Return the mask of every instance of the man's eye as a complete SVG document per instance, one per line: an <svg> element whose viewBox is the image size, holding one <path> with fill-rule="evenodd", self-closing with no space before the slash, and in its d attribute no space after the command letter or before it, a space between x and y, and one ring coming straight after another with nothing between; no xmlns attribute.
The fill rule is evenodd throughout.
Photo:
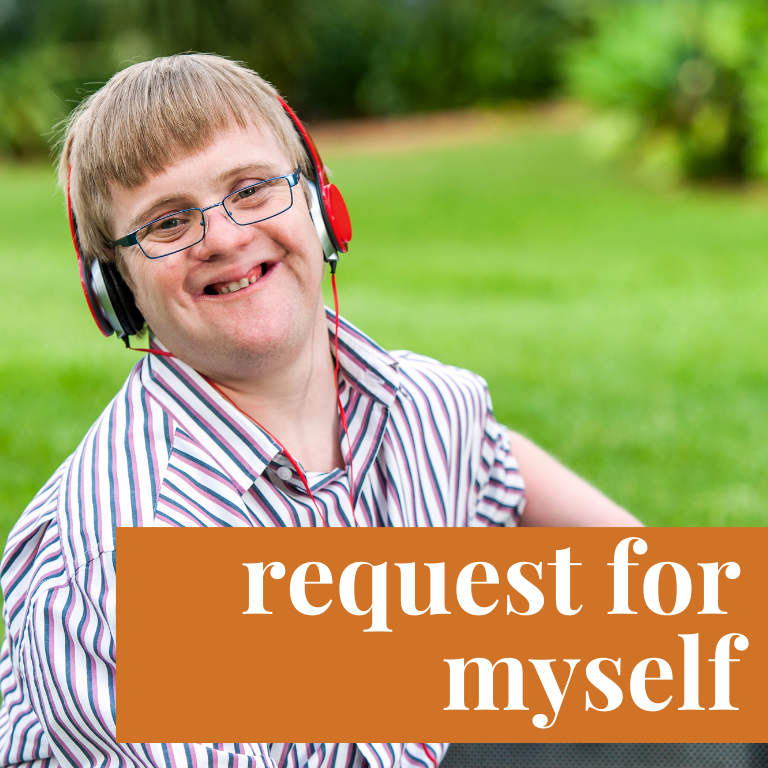
<svg viewBox="0 0 768 768"><path fill-rule="evenodd" d="M139 235L139 239L153 238L167 241L181 236L189 230L190 219L184 215L180 214L178 215L172 215L146 226Z"/></svg>
<svg viewBox="0 0 768 768"><path fill-rule="evenodd" d="M257 189L255 186L251 186L239 191L237 195L238 199L244 199L253 195L256 193Z"/></svg>

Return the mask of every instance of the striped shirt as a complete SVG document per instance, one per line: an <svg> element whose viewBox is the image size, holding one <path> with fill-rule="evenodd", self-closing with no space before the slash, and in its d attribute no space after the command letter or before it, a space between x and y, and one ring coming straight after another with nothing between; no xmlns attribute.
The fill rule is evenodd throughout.
<svg viewBox="0 0 768 768"><path fill-rule="evenodd" d="M318 526L318 510L275 441L222 398L199 374L178 359L147 355L134 367L125 384L77 448L41 490L10 533L0 571L6 633L0 661L0 766L145 766L215 768L323 768L437 766L447 744L415 744L117 743L115 739L115 641L116 527L125 526ZM523 484L504 429L494 419L485 382L475 375L408 352L387 353L349 323L341 320L339 336L340 394L348 420L354 475L354 514L349 498L349 474L340 468L328 473L305 473L321 514L331 526L493 526L516 524L524 502ZM333 313L328 313L329 333L333 336ZM346 439L341 450L350 465Z"/></svg>

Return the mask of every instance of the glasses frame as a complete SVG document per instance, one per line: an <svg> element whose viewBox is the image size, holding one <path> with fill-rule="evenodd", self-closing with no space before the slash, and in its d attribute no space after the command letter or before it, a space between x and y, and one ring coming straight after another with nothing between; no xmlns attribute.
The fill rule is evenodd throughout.
<svg viewBox="0 0 768 768"><path fill-rule="evenodd" d="M111 246L129 247L138 245L145 257L152 260L164 258L192 247L201 242L205 237L207 230L207 223L204 213L214 208L221 206L231 221L238 226L248 226L262 222L284 213L292 207L294 201L293 188L298 184L301 173L301 167L297 167L295 171L290 174L269 178L234 191L225 196L221 202L202 208L192 207L176 211L162 216L137 228L123 237L111 242ZM204 232L197 241L177 250L158 256L149 256L144 249L138 239L137 233L143 229L159 221L175 215L197 210L201 213L201 224ZM282 211L260 219L242 224L235 220L225 204L229 198L246 190L284 178L288 181L291 198L290 205Z"/></svg>

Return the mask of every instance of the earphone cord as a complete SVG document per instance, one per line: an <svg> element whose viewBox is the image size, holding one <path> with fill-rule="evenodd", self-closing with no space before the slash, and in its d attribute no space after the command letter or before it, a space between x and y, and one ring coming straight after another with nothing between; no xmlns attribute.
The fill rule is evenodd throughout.
<svg viewBox="0 0 768 768"><path fill-rule="evenodd" d="M332 292L333 290L335 320L334 347L335 365L335 374L334 379L341 422L347 441L349 457L349 461L350 483L349 487L350 503L352 512L353 520L355 519L355 504L354 502L355 494L353 464L352 463L352 449L350 436L345 411L341 400L338 381L339 377L339 356L338 349L339 327L339 305L335 274L337 261L335 259L330 261Z"/></svg>
<svg viewBox="0 0 768 768"><path fill-rule="evenodd" d="M341 400L338 382L339 364L338 346L339 320L338 296L335 275L336 260L330 262L332 287L334 299L335 321L334 346L335 356L335 371L334 380L341 423L347 439L349 454L349 495L353 521L356 523L354 504L354 479L351 442L345 411ZM279 447L289 461L300 478L307 493L313 503L323 527L328 527L328 522L310 489L306 475L287 449L279 440L241 408L212 380L204 374L200 374L221 396L250 421L267 434ZM126 338L126 347L132 351L148 353L171 358L176 357L172 353L149 348L135 348L130 346Z"/></svg>
<svg viewBox="0 0 768 768"><path fill-rule="evenodd" d="M321 511L317 501L311 491L305 474L286 448L279 440L241 408L212 380L201 372L199 375L204 379L228 402L251 422L257 426L271 438L276 443L292 465L302 481L306 491L313 503L318 514L323 527L327 527L328 525ZM169 352L147 348L135 348L126 344L127 348L133 351L147 353L165 357L173 358L176 356Z"/></svg>
<svg viewBox="0 0 768 768"><path fill-rule="evenodd" d="M345 411L341 400L338 382L339 362L338 347L339 325L339 303L335 276L336 260L330 262L332 288L334 300L335 322L334 344L335 360L335 384L341 422L347 439L349 453L350 495L353 523L357 525L354 506L354 480L351 443ZM323 528L328 526L328 522L321 512L319 504L312 493L305 475L301 468L281 442L233 401L219 386L206 376L201 374L206 381L226 400L242 414L271 437L288 459L301 479L307 493L314 505ZM138 352L143 352L168 357L175 357L172 353L160 350L133 348L126 343L128 348ZM426 756L433 766L437 767L437 760L426 744L422 744Z"/></svg>

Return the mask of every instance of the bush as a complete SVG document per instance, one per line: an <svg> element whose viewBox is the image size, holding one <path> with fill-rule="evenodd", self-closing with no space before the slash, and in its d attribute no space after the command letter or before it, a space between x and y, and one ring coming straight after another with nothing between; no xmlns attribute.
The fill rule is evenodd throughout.
<svg viewBox="0 0 768 768"><path fill-rule="evenodd" d="M573 45L564 62L568 92L595 105L602 111L603 138L608 148L632 153L648 167L669 174L691 178L725 178L768 177L768 8L762 0L633 0L601 6L592 15L593 35Z"/></svg>
<svg viewBox="0 0 768 768"><path fill-rule="evenodd" d="M95 89L117 69L134 61L187 50L212 51L243 61L269 79L285 94L302 116L311 120L439 109L546 96L558 84L558 50L574 31L565 10L574 0L309 0L114 0L37 0L33 2L0 4L0 152L23 155L46 150L45 134L87 91Z"/></svg>
<svg viewBox="0 0 768 768"><path fill-rule="evenodd" d="M567 13L567 2L547 0L426 0L406 2L389 3L399 9L390 16L390 23L377 35L366 70L357 90L357 106L360 113L378 114L451 108L482 104L497 104L506 100L539 98L550 95L559 83L559 54L564 42L570 40L574 32Z"/></svg>

